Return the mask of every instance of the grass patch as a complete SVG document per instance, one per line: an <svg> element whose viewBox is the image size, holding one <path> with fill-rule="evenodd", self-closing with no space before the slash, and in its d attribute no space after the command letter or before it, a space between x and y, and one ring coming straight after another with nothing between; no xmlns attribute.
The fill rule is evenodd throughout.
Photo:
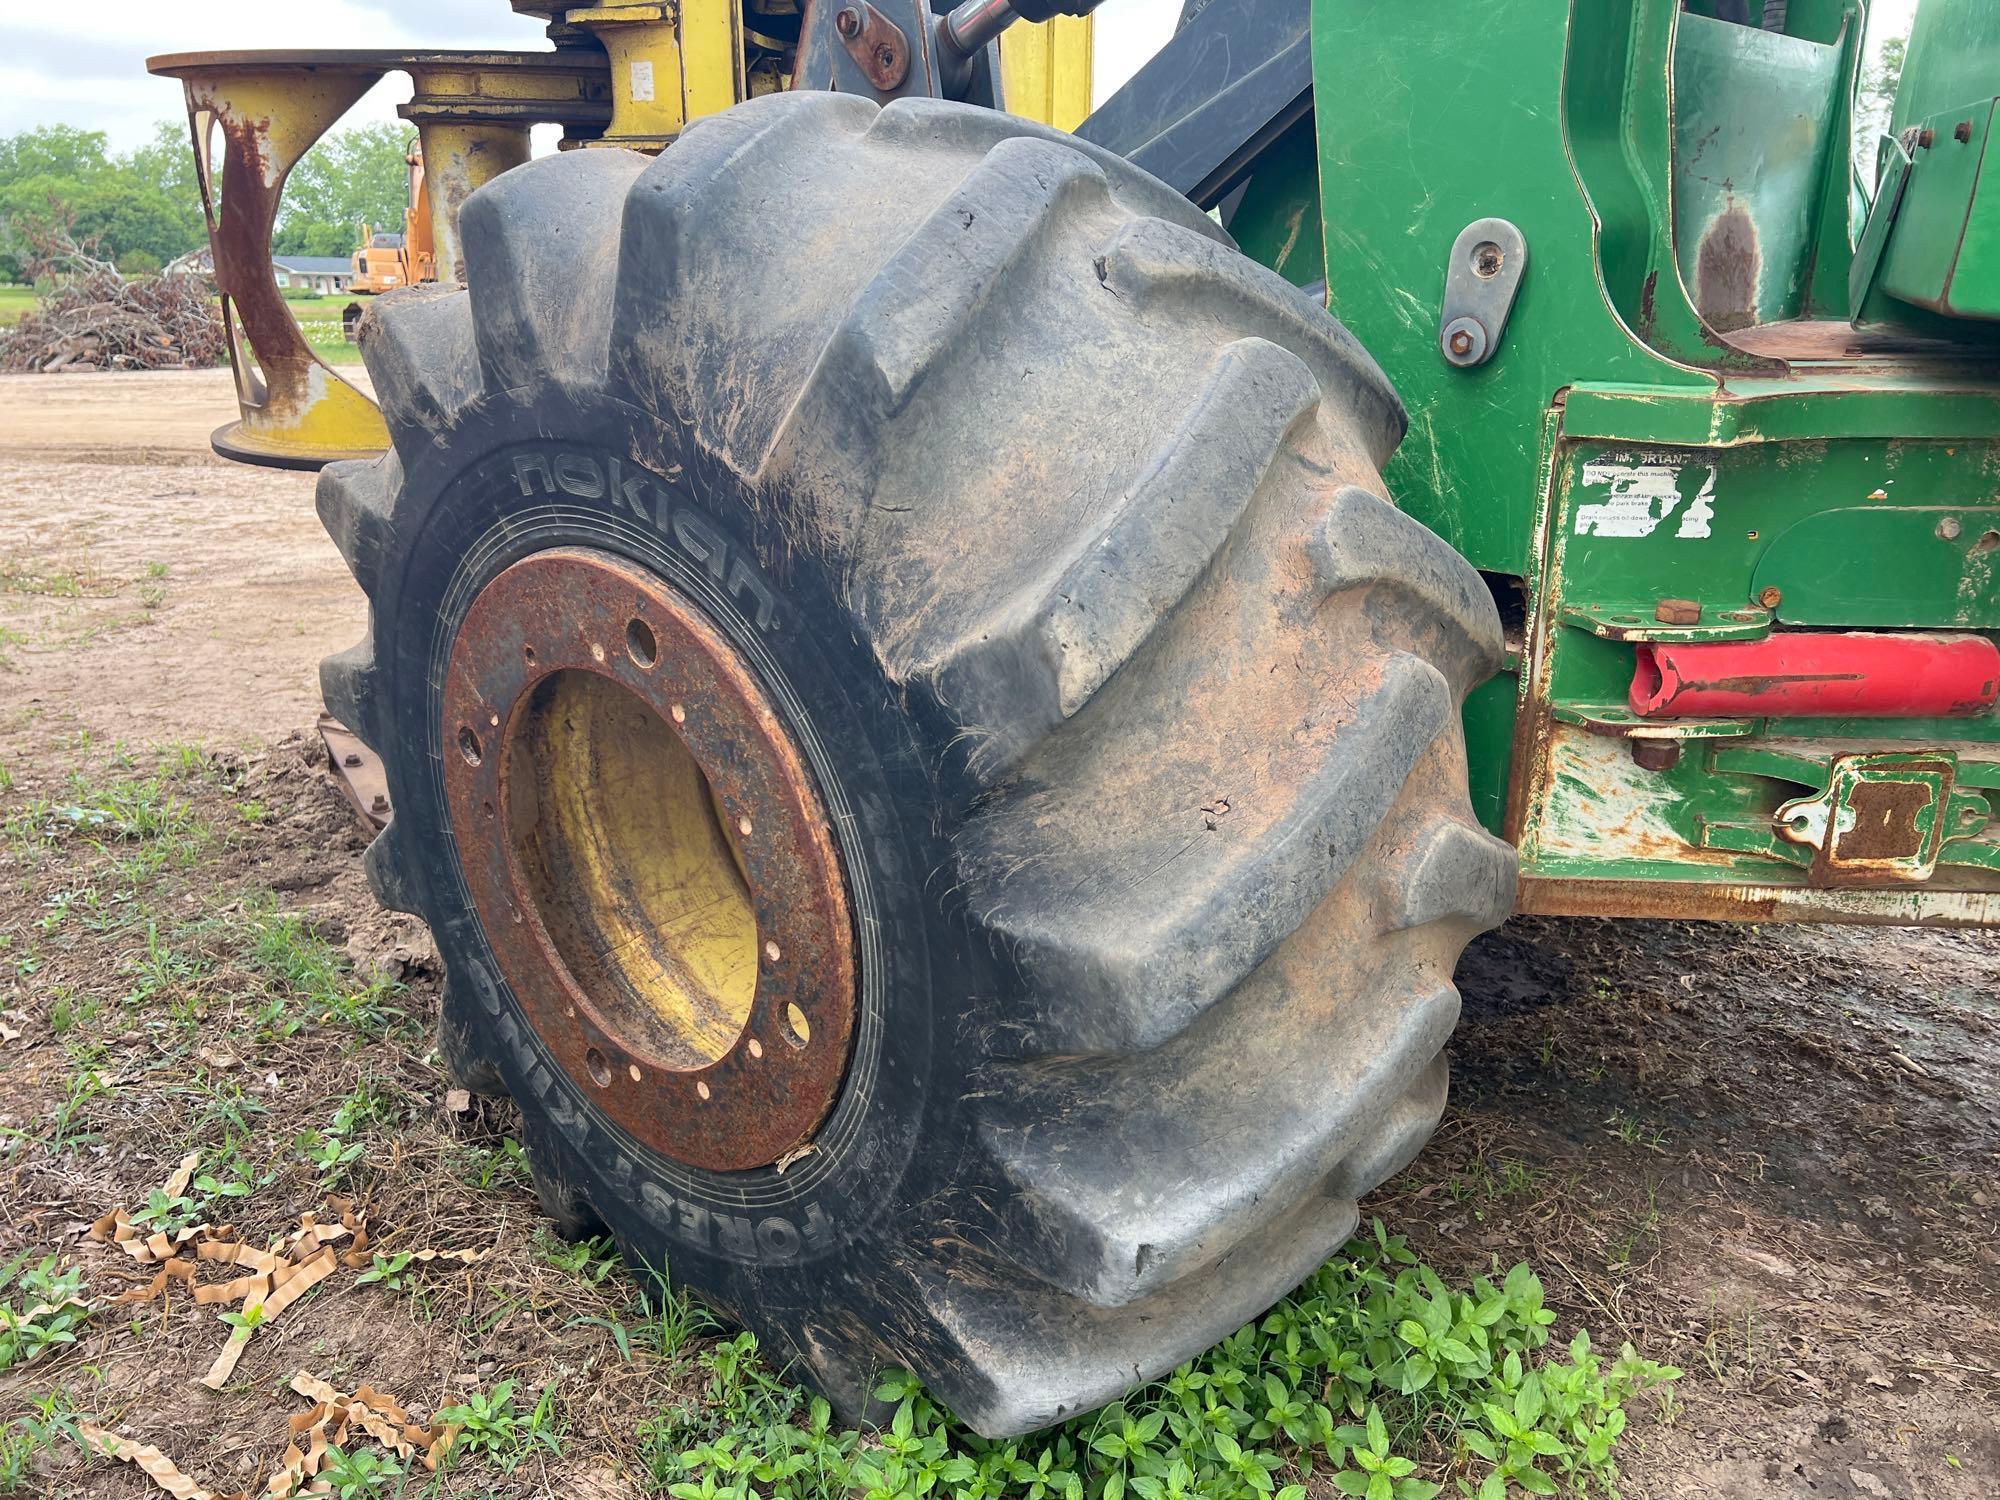
<svg viewBox="0 0 2000 1500"><path fill-rule="evenodd" d="M130 883L140 883L167 867L186 869L193 864L210 840L210 830L168 775L118 776L102 779L80 771L68 777L59 795L27 801L0 824L0 837L30 856L43 855L63 845L80 843L103 852L119 850L118 877ZM67 908L73 901L50 902Z"/></svg>
<svg viewBox="0 0 2000 1500"><path fill-rule="evenodd" d="M331 365L359 365L362 361L358 345L347 340L340 309L346 305L345 299L336 299L338 305L332 305L327 313L318 313L303 302L292 305L307 343L322 360Z"/></svg>
<svg viewBox="0 0 2000 1500"><path fill-rule="evenodd" d="M752 1496L935 1495L967 1500L1003 1495L1066 1500L1299 1499L1331 1491L1372 1500L1428 1500L1445 1489L1490 1500L1516 1493L1611 1493L1617 1471L1612 1455L1632 1398L1679 1378L1680 1371L1641 1358L1628 1346L1607 1362L1581 1333L1565 1347L1549 1348L1554 1313L1543 1305L1541 1283L1525 1265L1455 1292L1377 1223L1273 1311L1155 1385L1052 1431L1004 1441L982 1440L959 1424L908 1375L890 1377L875 1394L894 1409L888 1427L867 1437L834 1427L827 1406L765 1369L747 1333L703 1353L701 1399L671 1408L641 1434L651 1478L677 1500L752 1500Z"/></svg>
<svg viewBox="0 0 2000 1500"><path fill-rule="evenodd" d="M38 300L38 294L32 286L20 285L0 285L0 328L10 327L16 323L32 309Z"/></svg>
<svg viewBox="0 0 2000 1500"><path fill-rule="evenodd" d="M117 591L118 585L87 564L67 566L17 558L0 560L0 593L66 599L109 596Z"/></svg>
<svg viewBox="0 0 2000 1500"><path fill-rule="evenodd" d="M383 977L362 979L344 953L317 935L299 916L288 914L270 914L253 921L248 930L247 967L263 981L266 1004L259 1019L266 1029L280 1035L293 1035L305 1021L349 1027L371 1037L382 1037L402 1026L409 1018L393 1002L402 987Z"/></svg>

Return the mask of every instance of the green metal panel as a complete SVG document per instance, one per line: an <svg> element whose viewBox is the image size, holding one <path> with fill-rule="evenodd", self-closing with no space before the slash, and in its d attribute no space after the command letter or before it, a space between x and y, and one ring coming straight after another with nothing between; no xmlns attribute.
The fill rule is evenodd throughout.
<svg viewBox="0 0 2000 1500"><path fill-rule="evenodd" d="M1755 566L1751 588L1753 597L1770 588L1780 593L1784 621L1802 626L2000 630L2000 506L1989 504L1903 506L1881 503L1821 510L1801 517L1777 536ZM1980 502L1991 497L1982 491L1969 498Z"/></svg>
<svg viewBox="0 0 2000 1500"><path fill-rule="evenodd" d="M1260 159L1229 224L1243 251L1301 287L1325 280L1326 272L1315 128L1310 115L1287 130Z"/></svg>
<svg viewBox="0 0 2000 1500"><path fill-rule="evenodd" d="M1395 498L1493 576L1510 622L1510 672L1472 695L1465 714L1475 809L1521 843L1528 908L1987 923L2000 919L2000 846L1988 793L2000 793L2000 719L1638 721L1625 702L1640 639L1750 638L1793 626L1987 626L2000 617L1986 567L2000 502L2000 377L1946 344L1857 342L1825 323L1758 337L1756 354L1737 348L1696 310L1701 237L1734 199L1750 203L1762 254L1753 315L1844 316L1851 259L1847 140L1861 26L1859 0L1791 0L1787 38L1723 33L1670 0L1489 0L1473 38L1430 8L1319 0L1314 22L1319 173L1331 306L1382 363L1411 409L1411 432L1387 475ZM1490 214L1520 226L1530 253L1522 290L1489 364L1454 369L1437 349L1446 253L1464 225ZM1235 224L1246 245L1302 282L1292 214L1312 189L1265 182ZM1907 849L1864 873L1840 846L1840 819L1879 807L1911 807ZM1736 64L1768 53L1802 60L1796 89L1776 87ZM1798 155L1787 162L1732 154L1792 119ZM1654 607L1669 597L1703 604L1698 626L1660 625ZM1744 139L1698 146L1703 123L1734 121ZM1697 238L1688 261L1675 215Z"/></svg>
<svg viewBox="0 0 2000 1500"><path fill-rule="evenodd" d="M1893 115L1895 132L1929 119L1932 115L1983 104L2000 94L2000 7L1991 0L1921 0L1909 39Z"/></svg>
<svg viewBox="0 0 2000 1500"><path fill-rule="evenodd" d="M2000 319L2000 168L1989 164L1997 101L1991 97L1975 106L1934 116L1925 126L1930 144L1918 147L1880 266L1877 284L1890 295L1949 317Z"/></svg>
<svg viewBox="0 0 2000 1500"><path fill-rule="evenodd" d="M1396 500L1484 569L1519 575L1532 573L1542 414L1577 377L1713 389L1713 378L1660 359L1638 339L1617 312L1598 272L1593 204L1581 195L1566 136L1564 98L1569 9L1545 0L1495 0L1480 7L1477 26L1441 25L1433 8L1322 0L1314 15L1315 92L1331 308L1385 367L1410 410L1411 430L1387 475ZM1464 226L1491 214L1508 218L1525 233L1531 262L1493 361L1471 370L1449 366L1437 347L1446 256ZM1623 74L1599 50L1594 64L1618 77L1611 96L1590 111L1595 137L1620 157L1618 103Z"/></svg>
<svg viewBox="0 0 2000 1500"><path fill-rule="evenodd" d="M1687 630L1646 624L1662 597L1698 601L1718 638L1738 636L1766 579L1784 575L1770 626L1912 623L1880 620L1853 574L1873 563L1918 589L1925 560L1940 583L1928 592L1931 609L1961 598L1965 616L1994 609L1989 560L2000 546L2000 424L1977 438L1791 438L1683 448L1566 435L1550 509L1551 564L1538 605L1530 679L1530 748L1521 766L1519 836L1529 879L1805 887L1815 852L1787 840L1773 821L1782 806L1829 786L1839 756L1861 750L1917 753L1968 767L1960 784L2000 782L2000 719L1750 719L1643 723L1625 706L1639 639L1688 637ZM2000 862L1984 811L1968 803L1944 809L1955 822L1936 859L1941 868L1985 872ZM1633 730L1677 739L1683 754L1671 768L1647 769L1629 752ZM1927 544L1917 556L1901 541L1893 561L1863 549L1892 532ZM1754 757L1781 746L1790 773ZM1846 578L1813 575L1813 564L1850 569ZM1838 412L1838 406L1806 395L1798 404ZM1946 514L1960 523L1949 537L1938 534ZM1988 890L1980 874L1953 877Z"/></svg>
<svg viewBox="0 0 2000 1500"><path fill-rule="evenodd" d="M1842 52L1837 46L1690 15L1682 16L1674 50L1675 232L1678 267L1704 320L1719 332L1798 316L1804 306L1841 76Z"/></svg>

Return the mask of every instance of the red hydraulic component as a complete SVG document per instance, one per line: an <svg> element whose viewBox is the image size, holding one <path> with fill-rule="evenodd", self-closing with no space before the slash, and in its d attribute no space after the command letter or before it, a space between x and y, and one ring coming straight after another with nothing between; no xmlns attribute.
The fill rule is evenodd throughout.
<svg viewBox="0 0 2000 1500"><path fill-rule="evenodd" d="M1987 712L2000 697L2000 650L1984 636L1970 634L1779 632L1757 641L1640 644L1628 701L1640 717L1968 717Z"/></svg>

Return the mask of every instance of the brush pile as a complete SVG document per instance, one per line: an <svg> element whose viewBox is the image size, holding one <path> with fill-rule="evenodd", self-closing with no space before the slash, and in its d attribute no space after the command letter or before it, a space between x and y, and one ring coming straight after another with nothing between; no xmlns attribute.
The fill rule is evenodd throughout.
<svg viewBox="0 0 2000 1500"><path fill-rule="evenodd" d="M0 371L50 373L105 370L159 370L207 367L221 362L225 352L225 333L209 278L197 272L173 270L129 279L62 229L39 235L30 267L37 283L47 282L50 288L12 330L0 334Z"/></svg>

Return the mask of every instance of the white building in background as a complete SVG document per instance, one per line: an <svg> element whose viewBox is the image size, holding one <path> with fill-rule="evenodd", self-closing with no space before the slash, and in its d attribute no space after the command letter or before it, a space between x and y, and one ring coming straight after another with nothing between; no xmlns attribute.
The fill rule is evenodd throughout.
<svg viewBox="0 0 2000 1500"><path fill-rule="evenodd" d="M287 255L277 255L272 259L279 287L289 289L308 290L318 295L329 296L344 293L353 277L353 266L348 258Z"/></svg>

